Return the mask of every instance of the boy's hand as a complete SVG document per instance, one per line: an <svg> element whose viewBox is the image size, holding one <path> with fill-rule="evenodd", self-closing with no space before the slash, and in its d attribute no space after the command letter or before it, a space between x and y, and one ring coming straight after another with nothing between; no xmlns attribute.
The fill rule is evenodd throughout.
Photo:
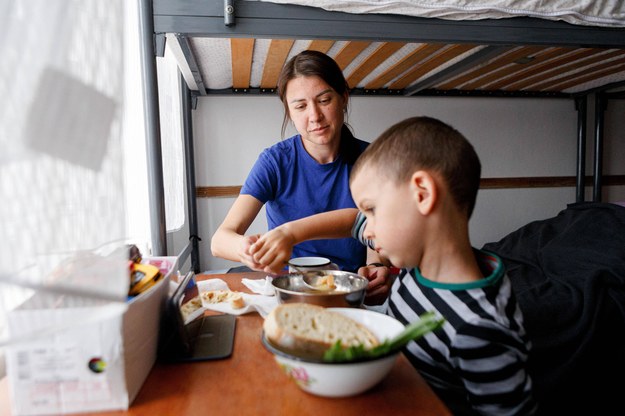
<svg viewBox="0 0 625 416"><path fill-rule="evenodd" d="M364 303L368 305L379 305L384 303L390 292L390 288L392 284L393 277L390 267L373 265L368 265L358 269L358 274L368 279L369 283L366 290L365 301Z"/></svg>
<svg viewBox="0 0 625 416"><path fill-rule="evenodd" d="M250 248L250 253L256 263L262 266L262 270L268 273L281 273L291 257L292 249L295 242L293 237L281 227L277 227L261 236Z"/></svg>

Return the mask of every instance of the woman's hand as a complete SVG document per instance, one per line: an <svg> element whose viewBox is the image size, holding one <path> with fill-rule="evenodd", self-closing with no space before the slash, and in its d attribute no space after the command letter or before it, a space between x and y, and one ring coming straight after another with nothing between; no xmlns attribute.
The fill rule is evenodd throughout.
<svg viewBox="0 0 625 416"><path fill-rule="evenodd" d="M268 273L281 273L291 257L292 249L296 242L294 237L286 228L281 226L274 229L262 235L250 248L250 252L255 262L263 267L262 270Z"/></svg>
<svg viewBox="0 0 625 416"><path fill-rule="evenodd" d="M391 268L383 265L372 264L358 269L358 274L368 279L369 283L366 290L365 300L364 303L368 305L380 305L384 303L390 292L390 288L392 284L393 277L391 273Z"/></svg>
<svg viewBox="0 0 625 416"><path fill-rule="evenodd" d="M255 235L245 236L241 239L241 243L238 249L237 253L241 263L253 270L259 271L263 271L263 265L256 262L250 250L256 241L260 238L260 233Z"/></svg>

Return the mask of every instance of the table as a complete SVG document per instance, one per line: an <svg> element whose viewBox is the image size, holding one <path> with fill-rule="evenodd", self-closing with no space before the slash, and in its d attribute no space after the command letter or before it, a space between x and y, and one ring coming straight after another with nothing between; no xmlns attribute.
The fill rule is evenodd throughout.
<svg viewBox="0 0 625 416"><path fill-rule="evenodd" d="M337 415L345 416L387 414L398 415L450 415L449 411L402 354L400 355L389 375L379 384L363 394L349 398L326 398L314 396L303 391L281 371L271 355L262 345L260 339L263 319L256 313L237 316L233 354L228 358L220 360L177 364L156 363L129 410L89 414L94 415L128 415L143 416L170 415L174 416L215 415L296 415L300 416ZM242 278L264 278L265 274L254 272L208 275L198 275L197 279L219 278L227 282L231 290L250 292L241 282ZM7 378L0 380L0 416L10 415Z"/></svg>

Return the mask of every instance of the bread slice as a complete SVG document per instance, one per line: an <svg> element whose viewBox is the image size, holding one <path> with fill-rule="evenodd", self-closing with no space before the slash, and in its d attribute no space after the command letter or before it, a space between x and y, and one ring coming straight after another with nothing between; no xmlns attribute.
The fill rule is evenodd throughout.
<svg viewBox="0 0 625 416"><path fill-rule="evenodd" d="M326 350L340 339L344 347L362 345L368 350L379 344L375 335L366 327L353 319L334 311L330 311L323 307L311 304L299 303L278 304L265 319L263 329L266 337L273 345L282 350L303 358L321 358Z"/></svg>

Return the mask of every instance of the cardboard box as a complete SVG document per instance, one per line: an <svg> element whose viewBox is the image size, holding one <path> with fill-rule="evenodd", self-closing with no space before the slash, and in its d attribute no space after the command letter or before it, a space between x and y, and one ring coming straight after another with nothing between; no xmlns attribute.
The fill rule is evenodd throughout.
<svg viewBox="0 0 625 416"><path fill-rule="evenodd" d="M124 315L123 328L125 373L128 401L126 408L133 402L156 360L158 347L160 321L169 292L169 281L177 276L178 270L177 257L151 257L142 261L159 266L165 278L160 280L157 284L129 302L128 309Z"/></svg>
<svg viewBox="0 0 625 416"><path fill-rule="evenodd" d="M104 302L100 305L79 306L37 309L27 304L8 313L8 323L10 328L28 327L29 323L36 322L38 328L47 325L52 328L65 327L32 339L25 339L7 348L7 370L13 415L44 415L127 409L135 398L154 364L157 355L160 320L168 293L171 275L177 272L177 257L145 258L142 262L162 264L166 269L162 279L154 286L126 303ZM77 325L66 325L75 321Z"/></svg>

